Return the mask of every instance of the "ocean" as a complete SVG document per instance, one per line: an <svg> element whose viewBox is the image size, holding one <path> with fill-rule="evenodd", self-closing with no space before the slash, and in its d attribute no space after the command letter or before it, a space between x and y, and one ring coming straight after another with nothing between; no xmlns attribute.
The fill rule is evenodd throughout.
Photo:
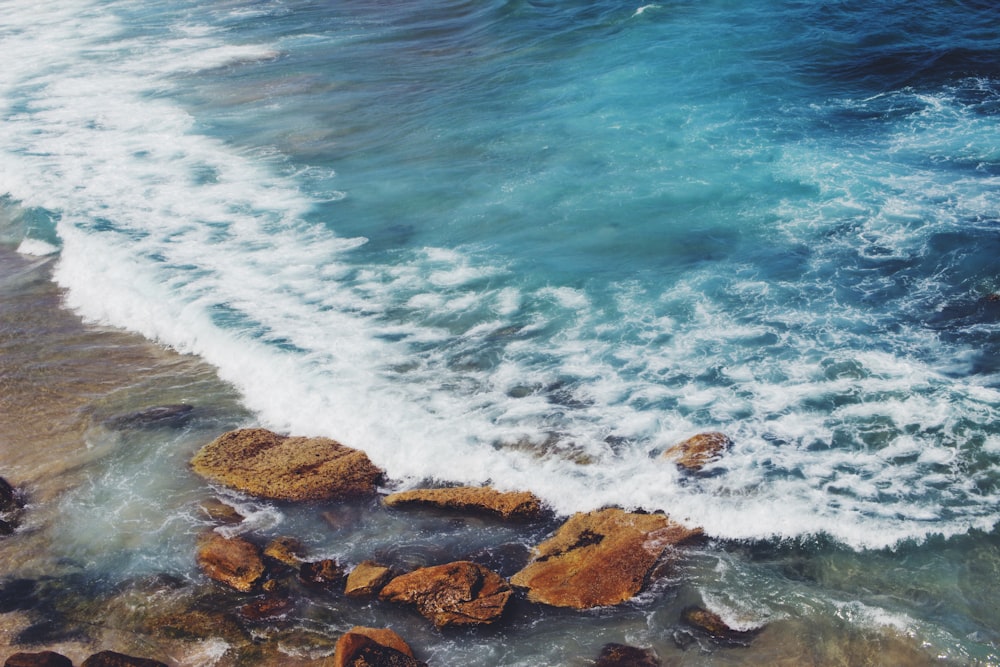
<svg viewBox="0 0 1000 667"><path fill-rule="evenodd" d="M45 522L55 572L78 567L106 583L163 571L193 576L190 548L198 523L188 510L206 487L184 469L190 454L225 428L253 424L296 435L323 435L364 450L401 489L435 482L534 491L559 516L611 506L662 512L705 531L711 543L672 582L622 612L566 615L517 628L524 645L496 653L497 635L445 639L418 629L418 644L444 665L582 664L598 639L650 644L691 664L764 664L761 654L681 650L672 639L675 606L696 598L739 624L785 623L784 644L860 636L878 626L922 642L927 654L959 664L1000 664L1000 582L1000 67L1000 15L993 3L968 0L613 2L499 1L185 1L0 1L0 244L6 299L43 284L93 331L180 354L118 375L119 388L71 402L91 458L59 475L77 475L53 500L63 511ZM306 531L320 550L359 560L370 544L346 528L333 543L320 524L296 509L265 504L251 508L261 532ZM724 431L735 444L705 475L687 477L660 458L670 445L704 431ZM114 429L99 420L157 403L194 404L200 416L180 429ZM31 353L70 374L76 348L37 344ZM407 525L385 516L377 521L386 544L406 540ZM495 529L471 523L457 542L481 543Z"/></svg>

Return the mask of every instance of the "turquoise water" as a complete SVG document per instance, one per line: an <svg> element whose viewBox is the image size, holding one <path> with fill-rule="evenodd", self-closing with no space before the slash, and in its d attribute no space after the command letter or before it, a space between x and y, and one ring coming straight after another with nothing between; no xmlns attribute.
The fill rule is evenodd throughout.
<svg viewBox="0 0 1000 667"><path fill-rule="evenodd" d="M24 254L58 254L55 275L69 306L89 320L131 330L213 364L260 423L282 431L331 436L364 450L404 486L430 479L533 490L561 514L614 505L665 511L721 540L819 540L846 555L873 549L929 550L989 534L997 523L1000 475L1000 235L1000 20L990 2L677 2L656 4L512 2L155 2L57 1L43 5L4 2L0 35L7 61L0 76L0 194L22 222L15 243ZM735 446L704 478L684 479L657 458L669 445L705 429L728 432Z"/></svg>

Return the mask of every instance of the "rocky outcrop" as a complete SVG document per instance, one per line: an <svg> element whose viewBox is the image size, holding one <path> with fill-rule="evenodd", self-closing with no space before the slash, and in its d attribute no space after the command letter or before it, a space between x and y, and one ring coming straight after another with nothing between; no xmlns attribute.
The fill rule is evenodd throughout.
<svg viewBox="0 0 1000 667"><path fill-rule="evenodd" d="M732 446L731 438L720 432L708 432L696 435L671 447L664 452L663 456L674 461L678 467L686 471L692 472L701 470L705 465L716 460L721 457L722 453Z"/></svg>
<svg viewBox="0 0 1000 667"><path fill-rule="evenodd" d="M395 602L414 604L422 615L429 619L439 628L455 625L471 625L490 624L500 618L512 593L512 589L506 580L481 565L468 561L459 561L451 563L419 569L413 572L394 578L379 592L380 599Z"/></svg>
<svg viewBox="0 0 1000 667"><path fill-rule="evenodd" d="M35 653L27 653L25 652L12 654L4 663L4 667L73 667L72 661L67 657L55 652L49 651L43 651Z"/></svg>
<svg viewBox="0 0 1000 667"><path fill-rule="evenodd" d="M261 555L256 546L239 537L227 538L214 532L208 532L199 539L197 560L201 568L209 577L241 592L250 592L263 576L265 568Z"/></svg>
<svg viewBox="0 0 1000 667"><path fill-rule="evenodd" d="M356 566L347 577L344 593L349 597L369 597L377 595L384 586L392 577L392 569L371 561L364 561Z"/></svg>
<svg viewBox="0 0 1000 667"><path fill-rule="evenodd" d="M529 600L555 606L582 609L619 604L633 597L642 590L648 575L667 548L700 534L700 530L687 528L672 521L665 515L628 513L619 509L607 509L590 513L573 515L552 537L535 548L533 561L511 578L511 584L528 589Z"/></svg>
<svg viewBox="0 0 1000 667"><path fill-rule="evenodd" d="M93 655L88 658L82 663L81 667L167 667L166 664L155 660L135 657L111 651L104 651Z"/></svg>
<svg viewBox="0 0 1000 667"><path fill-rule="evenodd" d="M259 497L295 501L340 499L374 493L383 472L370 461L365 453L326 438L286 437L261 428L229 431L207 445L191 460L192 467L199 474L211 480Z"/></svg>
<svg viewBox="0 0 1000 667"><path fill-rule="evenodd" d="M453 488L419 489L391 494L384 499L384 504L390 507L402 507L418 505L465 512L489 513L506 520L529 520L538 518L542 512L542 504L536 496L529 492L501 492L489 487L455 487Z"/></svg>
<svg viewBox="0 0 1000 667"><path fill-rule="evenodd" d="M644 649L616 643L604 645L594 667L661 667L661 662L651 649Z"/></svg>
<svg viewBox="0 0 1000 667"><path fill-rule="evenodd" d="M399 635L390 629L379 629L356 626L341 636L337 643L331 667L426 667L426 663L416 660L411 649Z"/></svg>

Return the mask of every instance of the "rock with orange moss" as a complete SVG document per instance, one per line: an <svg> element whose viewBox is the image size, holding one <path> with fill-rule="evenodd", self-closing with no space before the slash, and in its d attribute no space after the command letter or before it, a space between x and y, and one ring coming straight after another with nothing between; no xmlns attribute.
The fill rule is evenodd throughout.
<svg viewBox="0 0 1000 667"><path fill-rule="evenodd" d="M731 438L720 432L708 432L695 435L671 447L664 452L663 456L673 460L679 468L691 472L699 471L707 464L716 460L721 457L722 453L732 446Z"/></svg>
<svg viewBox="0 0 1000 667"><path fill-rule="evenodd" d="M263 576L265 568L260 552L256 546L239 537L227 538L214 532L205 533L199 540L197 560L201 568L209 577L241 592L250 592Z"/></svg>
<svg viewBox="0 0 1000 667"><path fill-rule="evenodd" d="M538 518L542 512L542 504L536 496L529 492L502 492L490 487L455 487L451 488L418 489L391 494L384 499L384 504L390 507L401 507L417 505L467 512L475 512L492 514L506 520L529 520Z"/></svg>
<svg viewBox="0 0 1000 667"><path fill-rule="evenodd" d="M576 514L560 527L552 538L535 547L532 561L510 579L513 585L527 589L529 600L555 606L582 609L619 604L633 597L642 590L649 574L667 549L700 534L700 529L690 529L672 521L666 515L629 513L619 509L606 509L600 511Z"/></svg>
<svg viewBox="0 0 1000 667"><path fill-rule="evenodd" d="M372 561L364 561L359 564L348 574L344 592L349 597L367 597L377 595L382 588L391 580L393 574L391 569Z"/></svg>
<svg viewBox="0 0 1000 667"><path fill-rule="evenodd" d="M458 561L451 563L419 569L391 580L380 592L379 599L395 602L414 604L422 615L429 619L439 628L456 625L475 625L490 624L500 618L512 593L512 589L506 580L483 566L469 561Z"/></svg>
<svg viewBox="0 0 1000 667"><path fill-rule="evenodd" d="M384 473L373 464L364 452L347 447L331 439L283 436L264 429L254 428L232 431L224 434L201 449L191 462L194 471L211 480L256 496L272 499L298 501L339 499L372 494Z"/></svg>
<svg viewBox="0 0 1000 667"><path fill-rule="evenodd" d="M416 660L411 649L399 635L390 629L379 629L356 626L341 636L337 643L331 667L426 667L426 663Z"/></svg>

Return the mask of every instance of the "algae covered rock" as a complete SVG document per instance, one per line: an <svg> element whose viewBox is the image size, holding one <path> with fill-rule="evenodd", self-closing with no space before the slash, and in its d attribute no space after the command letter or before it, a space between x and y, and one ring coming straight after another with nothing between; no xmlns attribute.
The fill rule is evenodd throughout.
<svg viewBox="0 0 1000 667"><path fill-rule="evenodd" d="M362 451L347 447L332 439L283 436L264 429L254 428L227 432L201 449L191 462L194 471L211 480L259 497L292 501L331 500L373 494L383 474Z"/></svg>
<svg viewBox="0 0 1000 667"><path fill-rule="evenodd" d="M337 643L331 667L426 667L426 663L416 660L410 647L398 634L391 630L355 626L341 636Z"/></svg>
<svg viewBox="0 0 1000 667"><path fill-rule="evenodd" d="M384 499L384 504L390 507L401 507L417 505L468 512L478 512L492 514L507 520L528 520L538 518L542 512L542 505L538 498L530 492L502 492L489 487L456 487L452 488L418 489L391 494Z"/></svg>
<svg viewBox="0 0 1000 667"><path fill-rule="evenodd" d="M249 542L239 537L227 538L214 532L205 533L199 540L197 560L201 568L209 577L241 592L250 592L263 576L265 568L259 549Z"/></svg>
<svg viewBox="0 0 1000 667"><path fill-rule="evenodd" d="M510 579L513 585L528 589L528 600L555 606L582 609L619 604L633 597L641 591L649 574L667 548L700 534L700 529L690 529L674 522L664 515L629 513L619 509L607 509L595 512L576 514L560 527L554 536L536 547L532 562Z"/></svg>
<svg viewBox="0 0 1000 667"><path fill-rule="evenodd" d="M708 432L695 435L671 447L664 452L664 458L672 459L679 468L691 472L699 471L707 464L718 459L724 451L733 446L730 438L721 432Z"/></svg>
<svg viewBox="0 0 1000 667"><path fill-rule="evenodd" d="M431 621L439 628L455 625L473 625L490 624L500 618L512 593L512 589L506 580L481 565L468 561L458 561L451 563L419 569L391 580L380 592L379 599L395 602L414 604L420 613Z"/></svg>

